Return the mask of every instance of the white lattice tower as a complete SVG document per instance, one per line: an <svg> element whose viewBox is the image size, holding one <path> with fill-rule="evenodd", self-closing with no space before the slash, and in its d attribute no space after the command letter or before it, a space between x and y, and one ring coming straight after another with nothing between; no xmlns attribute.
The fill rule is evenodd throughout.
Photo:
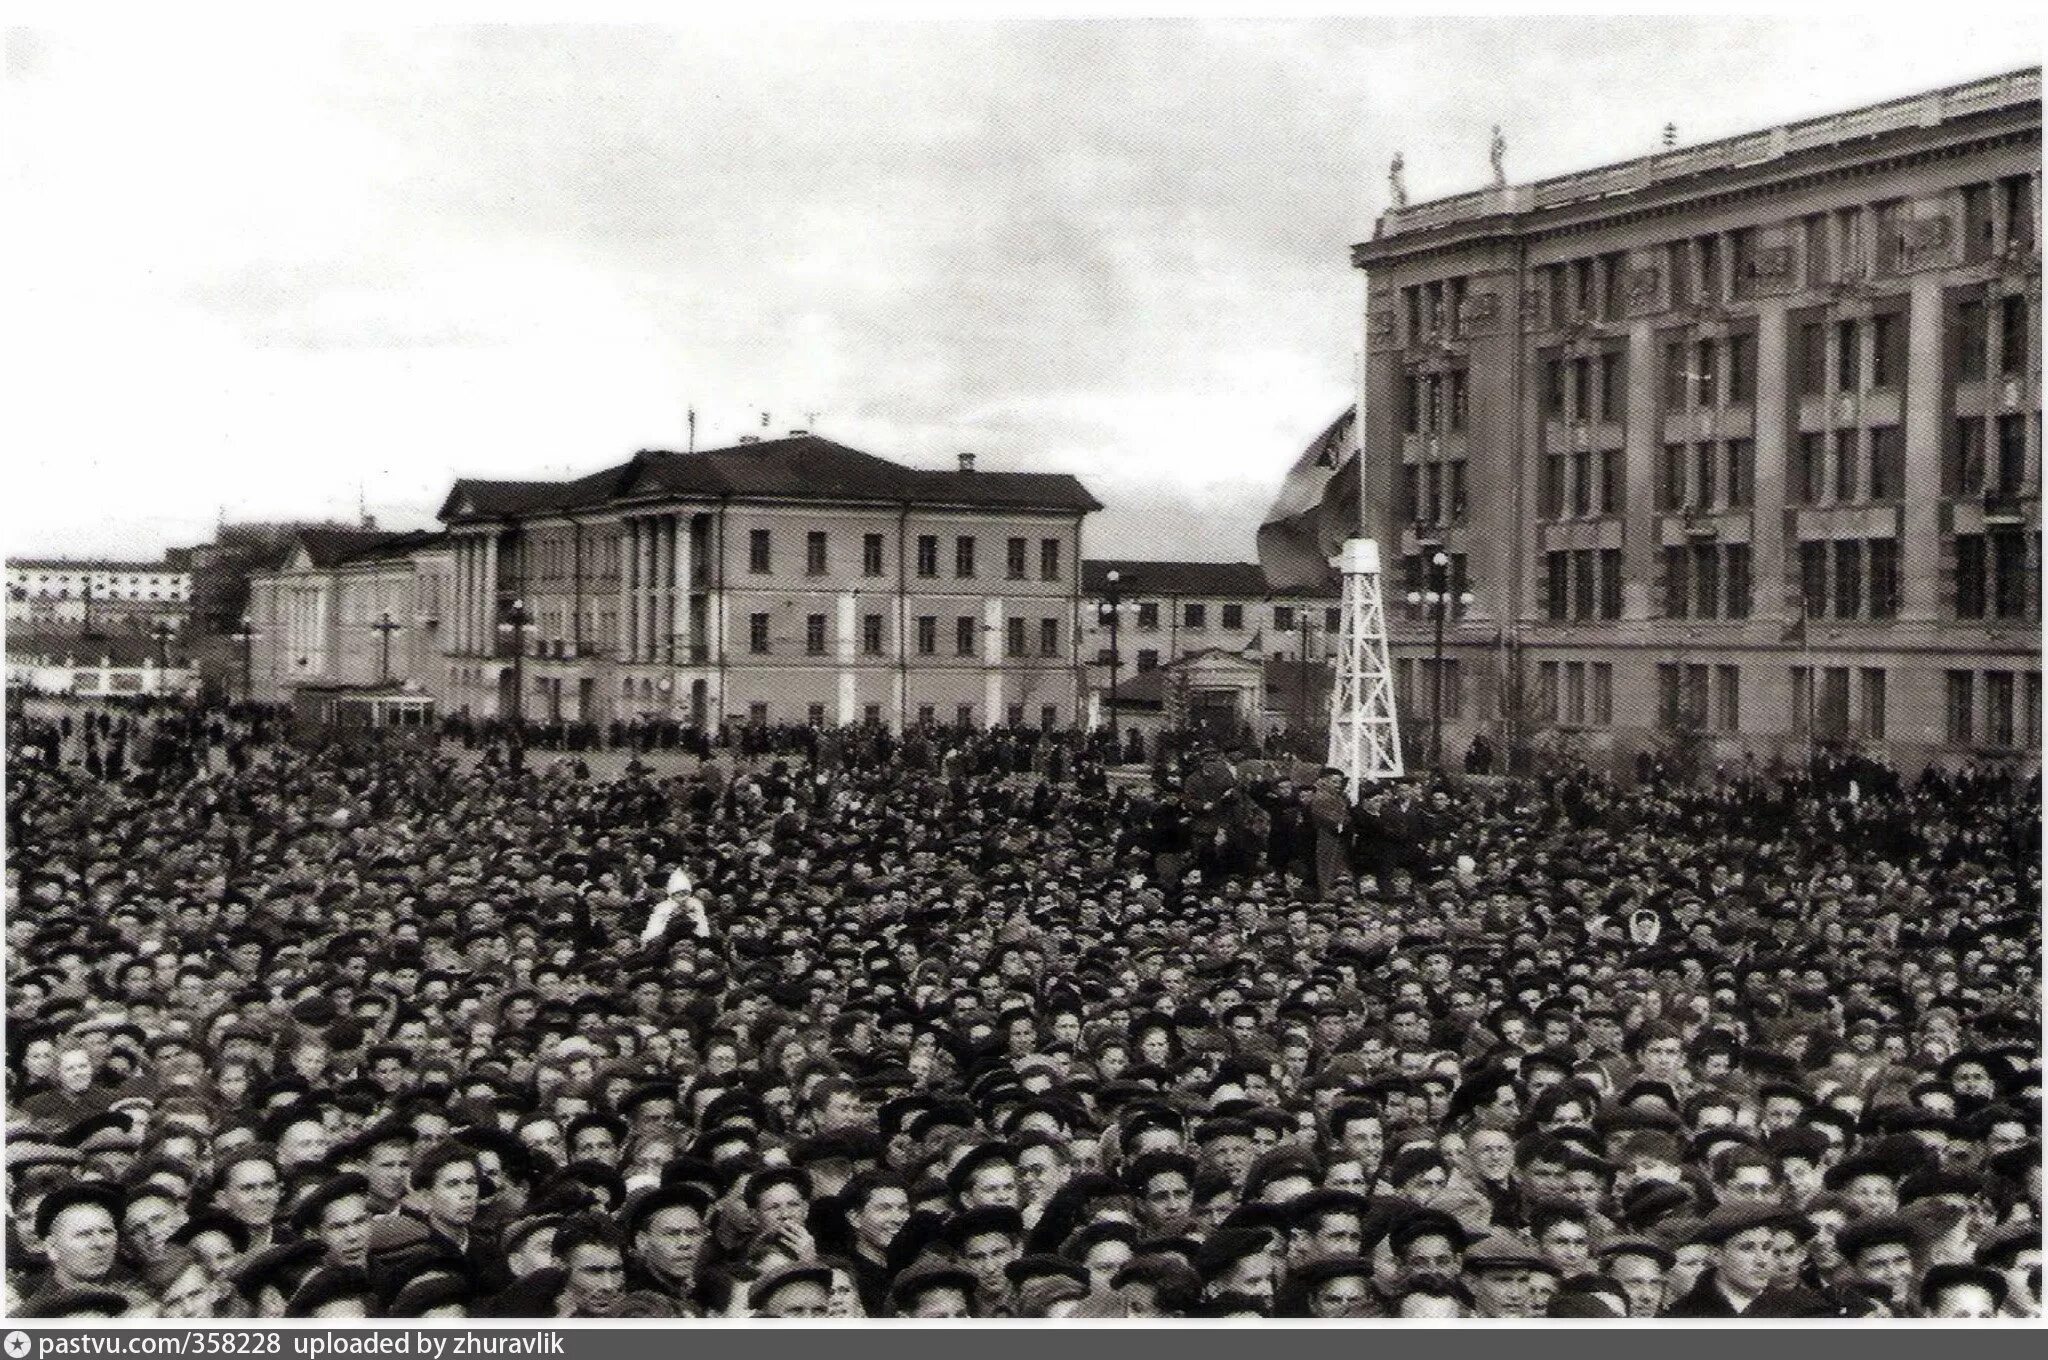
<svg viewBox="0 0 2048 1360"><path fill-rule="evenodd" d="M1356 797L1363 782L1400 778L1404 773L1383 600L1378 544L1373 539L1349 539L1334 562L1342 577L1341 616L1327 764L1343 772L1349 792Z"/></svg>

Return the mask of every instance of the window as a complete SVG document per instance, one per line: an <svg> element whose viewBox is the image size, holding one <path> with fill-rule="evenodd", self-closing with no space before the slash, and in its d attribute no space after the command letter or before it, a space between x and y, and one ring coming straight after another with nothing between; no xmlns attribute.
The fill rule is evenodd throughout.
<svg viewBox="0 0 2048 1360"><path fill-rule="evenodd" d="M1988 594L1987 565L1984 538L1980 535L1957 535L1954 540L1956 561L1955 574L1955 612L1958 619L1982 619L1985 615Z"/></svg>
<svg viewBox="0 0 2048 1360"><path fill-rule="evenodd" d="M2027 442L2025 416L2015 413L1999 415L1997 424L1998 454L1996 482L1987 489L2006 496L2017 495L2024 485L2027 460Z"/></svg>
<svg viewBox="0 0 2048 1360"><path fill-rule="evenodd" d="M1719 617L1720 549L1715 543L1695 544L1691 549L1694 575L1694 616L1704 619Z"/></svg>
<svg viewBox="0 0 2048 1360"><path fill-rule="evenodd" d="M927 656L935 655L937 651L937 616L919 616L916 623L917 649L919 654Z"/></svg>
<svg viewBox="0 0 2048 1360"><path fill-rule="evenodd" d="M880 704L864 704L863 719L866 726L873 727L879 726L882 721L882 708Z"/></svg>
<svg viewBox="0 0 2048 1360"><path fill-rule="evenodd" d="M1590 721L1596 725L1611 725L1613 720L1613 684L1611 664L1595 662L1591 667L1591 700Z"/></svg>
<svg viewBox="0 0 2048 1360"><path fill-rule="evenodd" d="M1799 393L1806 396L1823 396L1826 389L1826 329L1824 323L1814 322L1800 326L1795 354Z"/></svg>
<svg viewBox="0 0 2048 1360"><path fill-rule="evenodd" d="M1964 261L1973 262L1989 259L1994 252L1993 184L1989 182L1963 186L1961 191Z"/></svg>
<svg viewBox="0 0 2048 1360"><path fill-rule="evenodd" d="M1850 673L1848 667L1827 667L1821 669L1817 719L1817 734L1823 738L1839 740L1848 737L1850 722L1849 687Z"/></svg>
<svg viewBox="0 0 2048 1360"><path fill-rule="evenodd" d="M1588 419L1592 413L1592 384L1593 372L1591 359L1584 357L1572 360L1571 369L1572 417L1581 420Z"/></svg>
<svg viewBox="0 0 2048 1360"><path fill-rule="evenodd" d="M955 650L957 656L970 657L977 654L978 622L973 616L958 616L956 622Z"/></svg>
<svg viewBox="0 0 2048 1360"><path fill-rule="evenodd" d="M812 703L808 705L807 716L807 724L814 728L819 728L825 725L825 706L821 703Z"/></svg>
<svg viewBox="0 0 2048 1360"><path fill-rule="evenodd" d="M1276 606L1273 611L1273 628L1279 632L1291 632L1295 626L1295 612L1293 608L1288 606Z"/></svg>
<svg viewBox="0 0 2048 1360"><path fill-rule="evenodd" d="M1835 473L1834 499L1838 503L1846 503L1857 499L1857 431L1853 429L1837 430L1834 437Z"/></svg>
<svg viewBox="0 0 2048 1360"><path fill-rule="evenodd" d="M1467 506L1466 479L1466 464L1462 459L1446 462L1444 466L1448 479L1447 499L1450 522L1461 523L1465 518Z"/></svg>
<svg viewBox="0 0 2048 1360"><path fill-rule="evenodd" d="M2029 246L2034 240L2034 218L2032 176L2023 174L2000 179L1999 184L2008 248Z"/></svg>
<svg viewBox="0 0 2048 1360"><path fill-rule="evenodd" d="M1584 724L1586 716L1586 667L1584 662L1570 662L1564 666L1564 721L1576 725Z"/></svg>
<svg viewBox="0 0 2048 1360"><path fill-rule="evenodd" d="M1547 417L1561 419L1566 415L1566 363L1561 357L1550 357L1545 360L1543 372L1544 378L1542 392L1543 412Z"/></svg>
<svg viewBox="0 0 2048 1360"><path fill-rule="evenodd" d="M1027 655L1026 638L1026 622L1023 618L1011 617L1006 622L1006 655L1012 658L1018 658Z"/></svg>
<svg viewBox="0 0 2048 1360"><path fill-rule="evenodd" d="M750 531L749 546L749 570L755 573L768 573L772 571L772 546L771 531L767 529L754 529Z"/></svg>
<svg viewBox="0 0 2048 1360"><path fill-rule="evenodd" d="M1136 660L1137 671L1144 672L1155 669L1159 666L1160 654L1156 649L1142 649L1137 653Z"/></svg>
<svg viewBox="0 0 2048 1360"><path fill-rule="evenodd" d="M1027 577L1028 554L1028 541L1022 537L1010 537L1007 541L1007 578L1013 580L1023 580Z"/></svg>
<svg viewBox="0 0 2048 1360"><path fill-rule="evenodd" d="M807 536L806 561L807 575L818 576L826 574L828 570L828 539L825 531L810 531Z"/></svg>
<svg viewBox="0 0 2048 1360"><path fill-rule="evenodd" d="M1060 641L1060 627L1057 620L1048 618L1040 620L1039 631L1039 645L1040 655L1046 657L1057 657L1061 654Z"/></svg>
<svg viewBox="0 0 2048 1360"><path fill-rule="evenodd" d="M756 612L749 615L749 644L751 653L758 655L768 654L770 650L769 628L770 616L764 612Z"/></svg>
<svg viewBox="0 0 2048 1360"><path fill-rule="evenodd" d="M1688 616L1690 568L1687 549L1683 546L1673 545L1664 547L1665 616L1672 618L1684 618Z"/></svg>
<svg viewBox="0 0 2048 1360"><path fill-rule="evenodd" d="M1701 510L1713 509L1717 494L1717 467L1721 449L1715 442L1702 442L1694 447L1694 463L1696 472L1693 502Z"/></svg>
<svg viewBox="0 0 2048 1360"><path fill-rule="evenodd" d="M1555 661L1541 661L1538 667L1537 702L1537 713L1540 720L1549 723L1557 723L1560 714L1559 693L1559 663Z"/></svg>
<svg viewBox="0 0 2048 1360"><path fill-rule="evenodd" d="M1686 345L1681 341L1670 341L1665 345L1665 402L1668 409L1681 410L1689 405L1688 396L1691 385L1691 379L1686 360Z"/></svg>
<svg viewBox="0 0 2048 1360"><path fill-rule="evenodd" d="M974 726L974 709L971 703L956 704L955 719L955 725L962 728L969 728Z"/></svg>
<svg viewBox="0 0 2048 1360"><path fill-rule="evenodd" d="M2014 731L2014 699L2015 691L2013 673L2009 671L1987 671L1984 675L1984 735L1986 743L1993 746L2006 747L2013 745Z"/></svg>
<svg viewBox="0 0 2048 1360"><path fill-rule="evenodd" d="M1902 428L1896 426L1874 427L1869 433L1869 494L1872 500L1898 499L1904 495L1904 449Z"/></svg>
<svg viewBox="0 0 2048 1360"><path fill-rule="evenodd" d="M1790 690L1791 730L1796 735L1807 735L1812 729L1813 702L1812 673L1809 668L1802 666L1790 668L1791 685Z"/></svg>
<svg viewBox="0 0 2048 1360"><path fill-rule="evenodd" d="M1879 389L1895 387L1903 384L1906 355L1904 347L1905 331L1898 313L1880 313L1872 316L1872 386Z"/></svg>
<svg viewBox="0 0 2048 1360"><path fill-rule="evenodd" d="M1672 663L1658 663L1657 668L1658 700L1658 722L1660 727L1667 730L1676 730L1681 724L1681 667Z"/></svg>
<svg viewBox="0 0 2048 1360"><path fill-rule="evenodd" d="M1058 709L1056 705L1042 705L1040 711L1040 725L1042 729L1053 730L1058 724Z"/></svg>
<svg viewBox="0 0 2048 1360"><path fill-rule="evenodd" d="M816 656L823 655L826 649L827 616L821 613L812 613L807 616L806 625L806 651L808 655Z"/></svg>
<svg viewBox="0 0 2048 1360"><path fill-rule="evenodd" d="M1572 460L1572 499L1573 515L1583 517L1591 513L1592 475L1592 454L1583 450L1574 454Z"/></svg>
<svg viewBox="0 0 2048 1360"><path fill-rule="evenodd" d="M1754 502L1754 442L1746 439L1729 440L1726 445L1727 465L1727 504L1732 508L1746 508Z"/></svg>
<svg viewBox="0 0 2048 1360"><path fill-rule="evenodd" d="M1870 617L1880 619L1896 617L1900 603L1900 559L1897 540L1888 538L1868 540L1867 551L1869 570Z"/></svg>
<svg viewBox="0 0 2048 1360"><path fill-rule="evenodd" d="M1441 465L1434 463L1424 465L1425 509L1426 521L1433 524L1442 522Z"/></svg>
<svg viewBox="0 0 2048 1360"><path fill-rule="evenodd" d="M758 727L767 725L769 719L768 705L763 702L752 702L749 706L749 721L751 725Z"/></svg>
<svg viewBox="0 0 2048 1360"><path fill-rule="evenodd" d="M1541 491L1543 516L1554 519L1562 517L1565 497L1566 465L1566 455L1561 452L1551 452L1545 458Z"/></svg>
<svg viewBox="0 0 2048 1360"><path fill-rule="evenodd" d="M1420 418L1421 400L1419 375L1411 372L1405 375L1403 381L1403 427L1405 433L1414 434L1420 432Z"/></svg>
<svg viewBox="0 0 2048 1360"><path fill-rule="evenodd" d="M1862 668L1859 675L1860 703L1860 735L1867 740L1883 740L1886 735L1886 671L1881 668Z"/></svg>
<svg viewBox="0 0 2048 1360"><path fill-rule="evenodd" d="M1206 607L1204 603L1190 602L1183 606L1183 626L1190 630L1202 630L1206 628Z"/></svg>
<svg viewBox="0 0 2048 1360"><path fill-rule="evenodd" d="M1740 731L1740 673L1738 667L1731 665L1719 665L1714 668L1715 725L1720 731L1735 732Z"/></svg>
<svg viewBox="0 0 2048 1360"><path fill-rule="evenodd" d="M1334 636L1338 632L1340 625L1340 608L1333 606L1325 608L1323 616L1323 625L1325 632ZM1458 579L1462 580L1462 556L1454 556L1453 563Z"/></svg>
<svg viewBox="0 0 2048 1360"><path fill-rule="evenodd" d="M1751 616L1752 601L1751 546L1746 543L1732 543L1724 547L1726 571L1725 617L1732 619L1745 619Z"/></svg>
<svg viewBox="0 0 2048 1360"><path fill-rule="evenodd" d="M1573 618L1584 621L1595 617L1597 605L1596 552L1589 549L1574 551L1572 568L1574 581Z"/></svg>
<svg viewBox="0 0 2048 1360"><path fill-rule="evenodd" d="M1793 476L1792 496L1795 503L1812 505L1818 502L1826 482L1826 453L1825 436L1817 431L1799 434Z"/></svg>
<svg viewBox="0 0 2048 1360"><path fill-rule="evenodd" d="M1946 673L1946 699L1947 739L1951 744L1966 745L1974 743L1975 673L1967 670L1951 670Z"/></svg>
<svg viewBox="0 0 2048 1360"><path fill-rule="evenodd" d="M1974 495L1982 490L1985 464L1985 423L1979 416L1965 416L1956 419L1943 470L1944 493L1951 495Z"/></svg>
<svg viewBox="0 0 2048 1360"><path fill-rule="evenodd" d="M1622 549L1600 549L1599 556L1600 617L1609 620L1619 619L1623 613Z"/></svg>
<svg viewBox="0 0 2048 1360"><path fill-rule="evenodd" d="M1710 408L1719 405L1719 345L1713 341L1699 341L1695 347L1695 356L1698 367L1695 379L1697 386L1697 405Z"/></svg>
<svg viewBox="0 0 2048 1360"><path fill-rule="evenodd" d="M938 559L939 553L937 535L920 535L917 541L917 575L922 578L936 578L939 573Z"/></svg>
<svg viewBox="0 0 2048 1360"><path fill-rule="evenodd" d="M1441 375L1432 373L1425 378L1426 408L1425 422L1427 430L1436 431L1443 429L1443 384Z"/></svg>
<svg viewBox="0 0 2048 1360"><path fill-rule="evenodd" d="M1059 581L1062 576L1062 558L1061 541L1056 538L1043 538L1040 543L1040 576L1043 581Z"/></svg>
<svg viewBox="0 0 2048 1360"><path fill-rule="evenodd" d="M1159 605L1155 602L1140 602L1137 607L1136 619L1137 627L1142 631L1155 631L1159 626Z"/></svg>
<svg viewBox="0 0 2048 1360"><path fill-rule="evenodd" d="M884 535L876 533L865 534L863 541L863 572L866 577L880 577L884 571Z"/></svg>
<svg viewBox="0 0 2048 1360"><path fill-rule="evenodd" d="M1837 388L1844 392L1858 391L1861 387L1861 354L1858 322L1851 320L1837 322L1835 328L1837 371Z"/></svg>
<svg viewBox="0 0 2048 1360"><path fill-rule="evenodd" d="M2010 295L2000 300L2000 373L2009 376L2022 376L2026 373L2030 340L2029 333L2028 301L2024 296Z"/></svg>
<svg viewBox="0 0 2048 1360"><path fill-rule="evenodd" d="M1750 334L1739 334L1729 338L1728 364L1729 370L1729 399L1733 404L1747 404L1755 402L1756 364L1756 337Z"/></svg>
<svg viewBox="0 0 2048 1360"><path fill-rule="evenodd" d="M1861 612L1863 575L1862 564L1862 544L1860 540L1846 539L1834 542L1835 572L1834 581L1836 618L1854 619L1859 617Z"/></svg>
<svg viewBox="0 0 2048 1360"><path fill-rule="evenodd" d="M1622 450L1610 447L1599 453L1600 477L1599 509L1602 514L1611 515L1621 513L1622 487Z"/></svg>
<svg viewBox="0 0 2048 1360"><path fill-rule="evenodd" d="M1801 586L1804 616L1809 619L1823 618L1827 611L1828 543L1820 541L1809 541L1800 543Z"/></svg>
<svg viewBox="0 0 2048 1360"><path fill-rule="evenodd" d="M1989 344L1988 314L1985 302L1978 299L1967 299L1957 305L1955 338L1956 347L1956 375L1959 381L1974 381L1983 379L1986 375Z"/></svg>
<svg viewBox="0 0 2048 1360"><path fill-rule="evenodd" d="M2000 618L2021 618L2027 615L2027 538L2019 532L2004 530L1989 534L1992 553L1993 613Z"/></svg>
<svg viewBox="0 0 2048 1360"><path fill-rule="evenodd" d="M1462 431L1467 427L1469 412L1469 375L1465 369L1454 369L1449 372L1449 428L1453 431Z"/></svg>
<svg viewBox="0 0 2048 1360"><path fill-rule="evenodd" d="M870 613L863 616L862 631L862 644L864 653L871 656L881 656L884 651L884 616L877 613Z"/></svg>
<svg viewBox="0 0 2048 1360"><path fill-rule="evenodd" d="M1240 630L1244 627L1243 618L1243 607L1239 604L1224 604L1221 608L1221 627L1227 630Z"/></svg>
<svg viewBox="0 0 2048 1360"><path fill-rule="evenodd" d="M1660 508L1667 511L1676 511L1685 505L1687 449L1685 445L1673 443L1664 445L1663 471Z"/></svg>
<svg viewBox="0 0 2048 1360"><path fill-rule="evenodd" d="M2042 742L2041 717L2041 674L2037 671L2025 673L2024 699L2025 707L2025 736L2027 745L2031 748L2039 748Z"/></svg>
<svg viewBox="0 0 2048 1360"><path fill-rule="evenodd" d="M1546 616L1551 622L1564 621L1568 615L1569 573L1569 553L1562 551L1546 552Z"/></svg>
<svg viewBox="0 0 2048 1360"><path fill-rule="evenodd" d="M970 579L976 576L976 539L971 536L957 536L955 544L955 576L960 579Z"/></svg>

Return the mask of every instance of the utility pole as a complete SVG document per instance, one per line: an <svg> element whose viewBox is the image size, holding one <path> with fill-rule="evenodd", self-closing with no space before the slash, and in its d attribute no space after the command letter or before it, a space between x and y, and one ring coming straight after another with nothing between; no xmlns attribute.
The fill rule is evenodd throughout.
<svg viewBox="0 0 2048 1360"><path fill-rule="evenodd" d="M380 621L370 626L380 634L380 658L379 679L380 683L388 681L390 674L390 653L392 634L404 626L394 622L388 611L381 614Z"/></svg>
<svg viewBox="0 0 2048 1360"><path fill-rule="evenodd" d="M506 609L506 619L499 626L512 640L512 684L508 717L511 727L509 761L511 769L516 772L521 768L523 760L523 674L524 634L531 617L521 599L514 598Z"/></svg>

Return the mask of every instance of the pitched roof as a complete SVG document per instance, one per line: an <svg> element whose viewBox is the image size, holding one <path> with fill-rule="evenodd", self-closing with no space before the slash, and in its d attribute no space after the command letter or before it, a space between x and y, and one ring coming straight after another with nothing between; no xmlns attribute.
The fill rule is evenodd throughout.
<svg viewBox="0 0 2048 1360"><path fill-rule="evenodd" d="M397 540L414 538L418 535L406 532L354 529L317 528L304 530L296 535L295 542L304 549L311 564L316 568L329 568L360 555L389 545Z"/></svg>
<svg viewBox="0 0 2048 1360"><path fill-rule="evenodd" d="M1119 572L1118 591L1123 598L1152 595L1172 597L1262 599L1274 596L1258 563L1242 562L1221 563L1181 561L1087 560L1083 565L1083 590L1090 595L1107 595L1109 570Z"/></svg>
<svg viewBox="0 0 2048 1360"><path fill-rule="evenodd" d="M937 504L989 509L1034 509L1083 514L1103 507L1074 477L1066 474L916 470L817 436L803 435L688 454L644 449L626 462L577 479L557 482L457 480L440 514L444 521L506 518L529 514L570 511L651 498L700 497Z"/></svg>

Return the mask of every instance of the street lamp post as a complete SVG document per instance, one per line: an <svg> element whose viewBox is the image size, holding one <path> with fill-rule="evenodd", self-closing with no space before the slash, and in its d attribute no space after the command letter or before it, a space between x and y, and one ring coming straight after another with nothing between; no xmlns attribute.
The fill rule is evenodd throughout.
<svg viewBox="0 0 2048 1360"><path fill-rule="evenodd" d="M516 771L522 765L523 721L523 663L525 630L531 619L522 599L515 598L507 605L504 621L499 624L500 630L510 635L512 642L512 682L508 718L511 728L509 759L511 768Z"/></svg>
<svg viewBox="0 0 2048 1360"><path fill-rule="evenodd" d="M1431 765L1440 770L1442 766L1442 712L1445 635L1448 611L1453 602L1448 579L1450 556L1439 548L1430 558L1430 588L1422 592L1408 592L1407 599L1412 606L1427 603L1432 608L1434 640L1433 661L1431 677ZM1468 591L1459 593L1454 602L1462 608L1472 604L1475 597Z"/></svg>
<svg viewBox="0 0 2048 1360"><path fill-rule="evenodd" d="M388 681L390 674L390 653L392 634L404 626L392 620L389 612L383 612L379 621L371 626L380 636L380 658L379 679L380 683Z"/></svg>
<svg viewBox="0 0 2048 1360"><path fill-rule="evenodd" d="M1118 689L1120 674L1120 629L1121 603L1119 590L1120 572L1112 568L1106 574L1107 598L1099 607L1099 613L1107 619L1110 632L1110 713L1109 718L1113 747L1120 764L1122 750L1118 702Z"/></svg>
<svg viewBox="0 0 2048 1360"><path fill-rule="evenodd" d="M250 619L244 616L230 639L240 646L242 653L242 690L244 703L253 703L253 642L259 636Z"/></svg>

